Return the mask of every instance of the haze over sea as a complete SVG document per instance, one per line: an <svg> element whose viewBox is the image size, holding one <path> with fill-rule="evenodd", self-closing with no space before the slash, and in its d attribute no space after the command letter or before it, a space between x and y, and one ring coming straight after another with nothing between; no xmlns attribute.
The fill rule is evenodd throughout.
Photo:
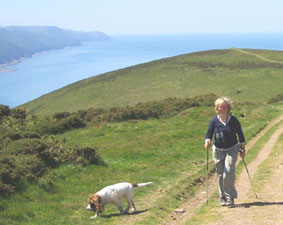
<svg viewBox="0 0 283 225"><path fill-rule="evenodd" d="M260 34L204 34L170 35L128 35L110 36L115 40L104 42L88 42L84 43L80 46L68 47L64 49L43 52L14 65L6 66L5 69L14 70L10 72L0 72L0 103L14 107L41 96L42 95L77 81L103 73L150 61L192 52L215 49L224 49L233 47L240 48L283 50L283 34Z"/></svg>

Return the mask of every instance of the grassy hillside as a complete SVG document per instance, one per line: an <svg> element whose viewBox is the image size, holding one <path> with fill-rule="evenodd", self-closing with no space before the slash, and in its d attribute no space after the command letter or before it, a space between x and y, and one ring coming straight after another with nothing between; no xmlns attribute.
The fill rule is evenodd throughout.
<svg viewBox="0 0 283 225"><path fill-rule="evenodd" d="M0 107L0 163L4 165L0 169L0 178L11 183L10 189L2 182L0 186L6 188L11 194L0 196L0 224L87 224L91 223L104 224L160 224L167 215L179 206L183 199L191 197L199 185L203 184L206 170L206 152L203 147L204 137L209 120L215 113L212 104L217 95L227 95L235 101L232 113L240 119L247 141L264 128L272 119L282 114L282 86L283 52L260 50L230 49L194 53L155 61L101 75L78 82L56 91L24 105L29 113L40 114L52 113L52 115L41 115L37 116L26 114L24 110L15 108L11 110L4 106ZM135 190L135 202L138 210L136 214L118 216L116 207L107 205L104 213L94 221L89 218L94 214L85 210L88 196L107 185L124 181L135 183L153 181L153 185ZM273 98L273 104L260 104ZM25 153L34 153L25 158ZM210 168L214 167L210 157ZM18 179L10 181L11 176ZM34 172L41 173L34 177ZM77 111L72 113L62 111ZM89 107L102 107L93 109Z"/></svg>
<svg viewBox="0 0 283 225"><path fill-rule="evenodd" d="M179 205L182 200L193 194L197 185L202 183L205 175L206 161L206 153L203 147L203 138L209 119L214 113L213 107L195 107L181 111L177 116L143 120L134 120L116 123L117 122L106 123L81 129L72 130L57 136L67 140L66 147L76 145L83 146L94 146L107 164L106 167L92 165L85 167L81 167L74 165L64 165L51 171L39 180L39 184L30 185L22 192L1 200L0 209L0 224L99 224L161 224L162 219ZM94 220L89 219L94 213L85 210L88 196L95 191L107 185L122 181L137 182L154 181L153 185L135 190L135 202L138 210L137 214L118 216L115 206L107 205L102 216ZM247 105L234 107L233 112L240 120L248 140L263 128L273 118L282 113L278 107ZM239 117L242 112L248 115L244 118Z"/></svg>
<svg viewBox="0 0 283 225"><path fill-rule="evenodd" d="M277 94L282 93L283 79L283 52L279 51L236 49L235 48L224 50L216 50L199 52L153 61L149 63L142 64L111 72L80 81L48 94L23 105L27 112L34 114L43 114L52 113L58 111L76 111L80 109L87 109L91 107L98 107L107 108L118 106L133 105L142 102L164 99L170 97L178 97L183 98L212 93L229 96L235 101L240 102L249 101L259 103L266 101Z"/></svg>

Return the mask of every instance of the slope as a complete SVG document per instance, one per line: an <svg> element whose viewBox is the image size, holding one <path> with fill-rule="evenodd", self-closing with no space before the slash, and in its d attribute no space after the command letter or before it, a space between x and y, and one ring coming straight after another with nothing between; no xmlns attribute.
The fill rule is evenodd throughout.
<svg viewBox="0 0 283 225"><path fill-rule="evenodd" d="M250 101L259 103L268 100L275 95L282 92L283 78L282 74L283 66L283 52L262 50L240 50L234 49L216 50L192 53L154 61L122 69L86 79L72 84L51 93L44 95L37 99L22 105L29 113L36 114L46 114L61 111L74 111L96 107L109 108L119 106L132 105L142 102L163 99L170 97L178 97L182 98L211 93L230 96L234 100L239 102Z"/></svg>
<svg viewBox="0 0 283 225"><path fill-rule="evenodd" d="M142 121L131 121L120 123L110 123L85 129L72 130L60 136L66 138L69 146L80 145L97 146L99 153L108 165L107 167L91 166L84 168L69 165L63 166L53 171L36 184L29 186L27 190L3 200L0 205L0 224L103 224L161 224L165 218L186 200L190 202L196 190L203 182L202 177L205 173L205 150L203 150L203 132L206 128L208 119L214 114L212 107L202 107L185 110L173 118L153 119ZM107 206L102 216L94 220L89 219L94 214L86 211L87 197L92 192L110 184L123 181L138 182L154 181L154 185L135 190L135 201L139 212L126 215L118 215L115 206ZM250 106L234 107L233 114L238 116L243 111L248 114L244 119L239 117L244 128L247 139L252 143L252 138L273 118L282 115L282 111L278 111L278 108L267 106L255 108Z"/></svg>

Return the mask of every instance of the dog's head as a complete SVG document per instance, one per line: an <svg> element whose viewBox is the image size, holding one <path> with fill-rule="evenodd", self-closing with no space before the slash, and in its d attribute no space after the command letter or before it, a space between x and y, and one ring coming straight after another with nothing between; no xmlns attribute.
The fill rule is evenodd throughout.
<svg viewBox="0 0 283 225"><path fill-rule="evenodd" d="M100 196L96 194L94 194L90 196L88 200L89 203L86 209L91 211L95 211L97 210L98 212L102 212L104 209L102 202L102 200Z"/></svg>

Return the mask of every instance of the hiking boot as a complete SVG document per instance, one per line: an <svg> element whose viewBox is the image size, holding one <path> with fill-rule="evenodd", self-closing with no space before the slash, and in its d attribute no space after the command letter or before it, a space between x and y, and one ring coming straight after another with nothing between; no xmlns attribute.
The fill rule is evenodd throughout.
<svg viewBox="0 0 283 225"><path fill-rule="evenodd" d="M220 206L225 206L226 204L226 198L225 197L221 197L220 200Z"/></svg>
<svg viewBox="0 0 283 225"><path fill-rule="evenodd" d="M226 202L225 206L233 206L234 204L234 200L232 197L230 200L230 198L226 200Z"/></svg>

